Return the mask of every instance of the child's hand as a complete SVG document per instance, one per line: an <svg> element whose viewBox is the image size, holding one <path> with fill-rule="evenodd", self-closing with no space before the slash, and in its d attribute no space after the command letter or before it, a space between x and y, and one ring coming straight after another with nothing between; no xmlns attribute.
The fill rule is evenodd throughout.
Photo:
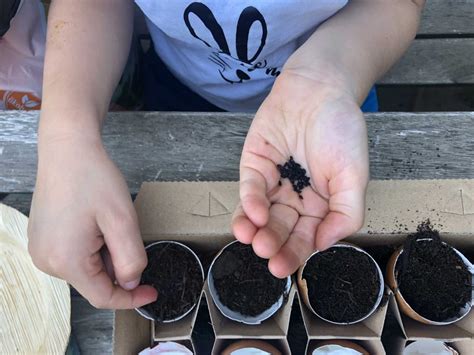
<svg viewBox="0 0 474 355"><path fill-rule="evenodd" d="M269 259L269 269L275 276L284 277L295 271L310 255L315 249L324 250L339 240L357 231L362 225L364 217L365 193L368 177L368 149L366 127L363 116L354 99L343 91L292 72L283 71L273 87L272 91L255 116L244 145L240 167L240 195L241 203L233 217L233 233L242 243L251 243L257 255ZM291 155L306 171L312 185L302 190L302 200L294 191L288 179L282 179L279 187L280 174L276 166L285 163Z"/></svg>
<svg viewBox="0 0 474 355"><path fill-rule="evenodd" d="M80 138L66 138L59 140L51 140L39 147L39 161L37 181L32 205L28 230L29 238L29 250L36 266L45 272L68 281L97 308L135 308L154 301L157 296L156 290L149 286L137 286L142 272L148 262L138 227L136 214L125 182L119 171L109 158L99 141L90 141Z"/></svg>

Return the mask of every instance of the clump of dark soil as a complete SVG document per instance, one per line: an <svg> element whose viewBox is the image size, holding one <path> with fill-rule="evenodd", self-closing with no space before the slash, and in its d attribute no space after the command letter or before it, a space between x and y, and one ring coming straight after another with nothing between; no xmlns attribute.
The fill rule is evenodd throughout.
<svg viewBox="0 0 474 355"><path fill-rule="evenodd" d="M303 272L303 277L306 281L308 289L309 302L316 313L325 319L340 323L349 323L357 321L370 313L377 301L380 289L380 276L374 263L369 256L349 247L334 247L314 255L307 263Z"/></svg>
<svg viewBox="0 0 474 355"><path fill-rule="evenodd" d="M277 168L280 174L281 178L288 178L292 185L294 191L300 195L298 196L302 199L301 193L304 188L310 185L310 178L306 174L306 170L299 164L295 162L291 155L290 158L283 166L278 163Z"/></svg>
<svg viewBox="0 0 474 355"><path fill-rule="evenodd" d="M402 253L399 258L395 268L397 282L401 293L408 304L419 314L429 320L441 322L459 317L462 309L471 299L471 274L461 259L452 248L442 242L438 231L434 230L428 220L419 226L416 233L408 236L404 244Z"/></svg>
<svg viewBox="0 0 474 355"><path fill-rule="evenodd" d="M158 297L156 301L141 308L158 321L162 322L173 320L187 312L196 305L202 289L204 280L198 260L195 257L189 250L175 243L159 243L147 249L148 264L142 275L141 284L151 285L158 290Z"/></svg>
<svg viewBox="0 0 474 355"><path fill-rule="evenodd" d="M253 251L251 246L236 242L227 247L215 261L211 271L213 276L215 288L220 301L230 309L243 315L248 316L256 316L268 309L279 300L281 296L285 291L287 279L279 279L273 276L268 269L267 260L258 257Z"/></svg>

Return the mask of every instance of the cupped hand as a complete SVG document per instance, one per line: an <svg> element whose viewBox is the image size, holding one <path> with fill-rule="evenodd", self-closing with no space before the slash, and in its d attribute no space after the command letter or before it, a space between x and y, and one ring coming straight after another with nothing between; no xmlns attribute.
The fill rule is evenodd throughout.
<svg viewBox="0 0 474 355"><path fill-rule="evenodd" d="M285 277L292 273L316 250L323 250L360 229L363 223L365 204L365 193L368 180L368 150L366 126L362 113L354 99L349 94L338 88L293 72L282 72L269 95L258 111L249 130L243 149L240 165L240 204L237 208L232 221L233 233L241 243L252 244L255 253L261 257L269 259L269 269L276 277ZM294 191L289 179L282 179L276 165L283 165L291 157L302 166L310 180L310 185L302 190L301 197Z"/></svg>
<svg viewBox="0 0 474 355"><path fill-rule="evenodd" d="M61 139L52 139L39 147L39 160L37 181L34 193L28 229L30 254L35 265L44 272L68 281L93 305L99 308L125 309L139 307L155 300L158 292L150 286L138 286L141 274L147 263L147 259L138 226L136 214L125 182L120 172L109 158L99 141L73 137Z"/></svg>

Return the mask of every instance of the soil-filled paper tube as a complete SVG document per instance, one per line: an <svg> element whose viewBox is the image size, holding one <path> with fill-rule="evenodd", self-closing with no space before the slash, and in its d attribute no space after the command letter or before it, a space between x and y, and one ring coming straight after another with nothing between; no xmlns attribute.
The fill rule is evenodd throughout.
<svg viewBox="0 0 474 355"><path fill-rule="evenodd" d="M307 355L370 355L364 348L357 344L346 340L340 340L338 339L329 341L321 342L312 347L308 350Z"/></svg>
<svg viewBox="0 0 474 355"><path fill-rule="evenodd" d="M148 319L164 323L168 323L177 321L183 318L191 312L198 302L201 294L204 281L204 271L201 263L198 257L190 248L183 244L173 241L161 241L150 244L146 248L148 259L148 264L142 275L141 284L151 285L157 289L158 293L158 297L156 301L137 309L138 313Z"/></svg>
<svg viewBox="0 0 474 355"><path fill-rule="evenodd" d="M301 297L308 308L316 315L323 320L334 324L343 325L358 323L364 320L376 311L381 301L384 291L384 285L383 274L374 259L366 252L360 248L348 243L340 243L322 252L316 252L311 255L303 266L298 269L297 280Z"/></svg>
<svg viewBox="0 0 474 355"><path fill-rule="evenodd" d="M208 272L208 283L209 291L215 305L224 316L232 320L251 325L259 324L273 315L282 307L286 300L291 287L291 277L280 279L273 276L268 269L268 261L257 256L250 245L245 245L235 240L223 248L214 259Z"/></svg>
<svg viewBox="0 0 474 355"><path fill-rule="evenodd" d="M409 236L403 247L394 252L387 266L387 280L395 295L398 304L403 313L409 317L424 324L437 325L447 325L458 321L470 313L472 306L472 292L474 267L462 253L440 240L438 232L432 230L429 225L421 224L417 233Z"/></svg>
<svg viewBox="0 0 474 355"><path fill-rule="evenodd" d="M441 341L435 340L418 340L420 341L415 341L407 345L403 351L403 355L417 355L421 354L440 355L458 355L459 353L454 349Z"/></svg>
<svg viewBox="0 0 474 355"><path fill-rule="evenodd" d="M272 345L266 342L258 340L242 340L231 344L222 351L221 355L281 355L280 351Z"/></svg>

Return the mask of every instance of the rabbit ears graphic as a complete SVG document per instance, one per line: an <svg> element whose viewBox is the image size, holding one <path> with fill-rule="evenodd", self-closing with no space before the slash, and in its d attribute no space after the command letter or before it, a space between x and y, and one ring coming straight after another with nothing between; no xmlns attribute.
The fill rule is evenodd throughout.
<svg viewBox="0 0 474 355"><path fill-rule="evenodd" d="M267 37L267 24L262 14L254 6L249 6L243 10L239 17L236 30L236 52L238 60L243 63L252 64L259 56L265 45ZM232 56L229 47L224 31L212 12L206 5L198 2L192 2L186 9L184 13L184 21L191 35L202 42L208 47L213 48L208 42L197 34L190 21L190 15L193 14L198 18L209 31L219 48L220 53ZM251 54L248 53L248 45L250 30L252 26L256 22L260 23L262 30L259 46L255 52Z"/></svg>

